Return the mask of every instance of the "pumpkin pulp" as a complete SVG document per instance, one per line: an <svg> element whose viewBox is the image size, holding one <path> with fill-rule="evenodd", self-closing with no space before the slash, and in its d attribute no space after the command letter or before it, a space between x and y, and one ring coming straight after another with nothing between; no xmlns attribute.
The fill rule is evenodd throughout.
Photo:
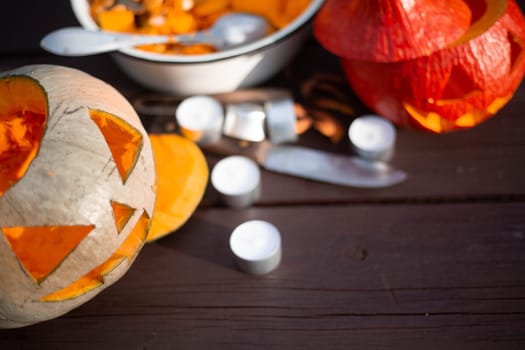
<svg viewBox="0 0 525 350"><path fill-rule="evenodd" d="M31 78L19 76L12 76L0 80L0 197L13 185L23 177L38 152L46 124L48 107L46 94L40 85Z"/></svg>
<svg viewBox="0 0 525 350"><path fill-rule="evenodd" d="M235 0L203 0L195 1L173 0L136 0L145 9L136 13L131 9L122 4L115 5L111 1L101 0L89 0L90 15L102 30L146 34L162 34L167 35L188 34L196 31L209 29L218 18L230 12L243 12L263 16L276 29L281 29L298 17L310 4L312 0L273 0L257 1ZM201 44L185 45L178 44L174 41L166 44L142 45L140 49L157 53L172 54L205 54L217 51L213 46Z"/></svg>

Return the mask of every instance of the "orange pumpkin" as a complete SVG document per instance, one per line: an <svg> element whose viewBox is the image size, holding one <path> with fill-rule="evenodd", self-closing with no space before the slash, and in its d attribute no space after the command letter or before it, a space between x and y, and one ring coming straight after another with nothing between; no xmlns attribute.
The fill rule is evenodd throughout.
<svg viewBox="0 0 525 350"><path fill-rule="evenodd" d="M150 141L134 109L120 93L100 80L77 70L58 66L37 65L24 67L0 74L0 208L0 328L20 327L57 317L82 304L119 279L128 269L145 242L154 208L156 194L155 169Z"/></svg>
<svg viewBox="0 0 525 350"><path fill-rule="evenodd" d="M413 127L437 133L441 133L475 126L496 113L510 100L525 74L525 59L523 52L525 41L525 20L514 0L504 1L489 0L447 1L418 0L414 1L388 0L364 2L332 0L328 2L316 20L315 33L320 42L340 56L344 71L353 90L371 109L401 126ZM373 21L382 23L382 34L366 34L370 40L348 36L350 42L359 40L363 47L352 47L349 43L337 44L328 39L338 25L329 23L327 19L336 15L336 9L350 18L361 15L360 23L368 22L368 32L374 32ZM367 17L362 15L364 6L376 7L374 14ZM470 18L468 28L464 28L463 16L466 7ZM441 26L433 27L429 18L435 18L442 22ZM349 19L345 26L352 28L356 24ZM412 28L422 28L423 38ZM447 8L454 9L455 14L446 12ZM439 6L443 6L441 17L438 10ZM390 41L394 34L401 37ZM398 11L386 11L393 7ZM458 31L465 31L458 37ZM457 20L458 26L453 28ZM454 18L452 22L446 20Z"/></svg>

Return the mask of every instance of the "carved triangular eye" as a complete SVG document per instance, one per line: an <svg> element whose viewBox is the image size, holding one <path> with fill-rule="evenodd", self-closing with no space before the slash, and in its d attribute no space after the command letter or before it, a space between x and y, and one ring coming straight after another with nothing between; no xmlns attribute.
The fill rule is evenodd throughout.
<svg viewBox="0 0 525 350"><path fill-rule="evenodd" d="M61 263L78 245L93 229L93 225L82 226L51 226L29 227L3 227L2 231L9 242L13 251L16 255L21 264L36 283L40 283L54 270L58 267Z"/></svg>
<svg viewBox="0 0 525 350"><path fill-rule="evenodd" d="M45 93L39 85L29 78L20 76L14 76L0 80L0 191L0 197L24 176L29 167L39 150L47 119L47 98Z"/></svg>
<svg viewBox="0 0 525 350"><path fill-rule="evenodd" d="M143 138L141 133L125 121L112 114L102 111L90 109L90 118L96 123L103 135L109 147L118 171L124 184L135 166L138 156L141 151L143 143Z"/></svg>

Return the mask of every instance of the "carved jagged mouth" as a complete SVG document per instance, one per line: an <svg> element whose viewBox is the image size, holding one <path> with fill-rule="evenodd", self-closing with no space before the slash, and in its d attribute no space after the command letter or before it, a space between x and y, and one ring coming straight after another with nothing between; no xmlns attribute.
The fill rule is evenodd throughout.
<svg viewBox="0 0 525 350"><path fill-rule="evenodd" d="M25 272L36 284L40 284L54 271L60 266L63 262L89 234L95 229L95 225L86 225L82 226L50 226L28 227L3 227L1 230L9 243L19 262ZM136 222L134 228L121 245L108 260L81 278L82 282L77 282L77 288L91 290L103 282L103 276L110 272L125 260L131 261L140 249L149 229L150 217L144 209L142 214ZM129 207L124 213L119 205L116 211L114 205L114 218L118 235L129 222L135 210Z"/></svg>
<svg viewBox="0 0 525 350"><path fill-rule="evenodd" d="M112 254L110 258L77 280L62 289L42 297L37 301L46 302L50 302L63 301L76 298L87 293L92 290L105 283L104 277L127 260L130 265L145 242L147 234L149 230L151 219L144 209L142 214L136 222L134 227L118 249Z"/></svg>

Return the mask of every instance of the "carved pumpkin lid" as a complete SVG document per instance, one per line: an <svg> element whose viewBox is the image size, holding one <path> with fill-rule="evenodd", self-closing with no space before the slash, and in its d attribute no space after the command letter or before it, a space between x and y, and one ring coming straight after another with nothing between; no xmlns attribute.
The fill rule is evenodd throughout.
<svg viewBox="0 0 525 350"><path fill-rule="evenodd" d="M436 51L461 42L480 34L484 28L490 27L506 10L507 1L488 0L373 0L328 0L315 18L314 35L326 49L339 56L349 59L380 62L393 62L427 56Z"/></svg>

